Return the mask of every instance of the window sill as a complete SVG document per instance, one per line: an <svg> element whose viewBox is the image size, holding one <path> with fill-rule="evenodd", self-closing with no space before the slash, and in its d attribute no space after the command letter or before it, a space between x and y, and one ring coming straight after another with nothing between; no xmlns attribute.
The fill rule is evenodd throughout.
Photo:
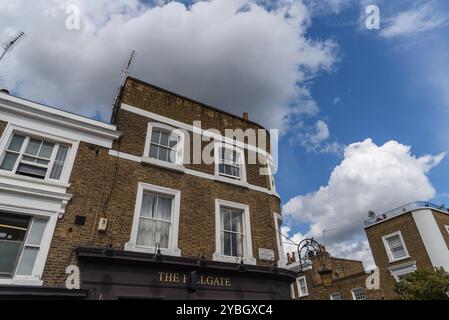
<svg viewBox="0 0 449 320"><path fill-rule="evenodd" d="M231 263L236 264L240 263L240 257L226 256L219 253L214 253L213 256L213 261L217 261ZM244 264L251 265L255 265L257 264L257 260L253 257L242 257Z"/></svg>
<svg viewBox="0 0 449 320"><path fill-rule="evenodd" d="M389 262L390 264L393 263L400 261L401 261L411 258L409 255L396 259L389 259Z"/></svg>
<svg viewBox="0 0 449 320"><path fill-rule="evenodd" d="M240 180L238 180L234 179L219 175L215 175L215 181L217 181L234 185L239 186L245 188L249 188L249 184Z"/></svg>
<svg viewBox="0 0 449 320"><path fill-rule="evenodd" d="M44 281L35 279L29 278L31 279L0 279L0 285L4 285L23 286L37 286L35 287L43 286L43 282Z"/></svg>
<svg viewBox="0 0 449 320"><path fill-rule="evenodd" d="M18 180L26 182L35 183L40 185L44 185L52 187L69 188L71 184L67 183L47 180L23 176L9 172L4 170L0 170L0 177L4 177Z"/></svg>
<svg viewBox="0 0 449 320"><path fill-rule="evenodd" d="M139 247L132 243L129 242L125 244L124 250L127 251L143 253L151 254L155 254L157 248ZM161 251L162 255L173 256L180 257L181 255L181 251L179 248L175 248L167 249L161 248Z"/></svg>
<svg viewBox="0 0 449 320"><path fill-rule="evenodd" d="M152 165L166 169L182 173L185 173L185 167L181 165L177 164L174 164L162 161L147 157L142 157L141 162L144 164Z"/></svg>

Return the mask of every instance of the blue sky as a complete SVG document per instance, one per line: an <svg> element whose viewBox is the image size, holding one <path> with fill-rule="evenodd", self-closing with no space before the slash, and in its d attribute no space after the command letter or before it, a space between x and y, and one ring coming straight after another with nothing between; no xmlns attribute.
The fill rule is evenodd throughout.
<svg viewBox="0 0 449 320"><path fill-rule="evenodd" d="M449 37L449 29L446 25L437 29L393 39L386 39L379 36L380 30L366 30L360 27L359 21L361 13L359 4L344 8L340 13L327 13L313 18L309 34L313 38L332 38L338 43L340 60L332 72L322 74L315 78L312 87L312 95L322 109L321 114L326 119L333 137L343 144L349 144L370 137L379 145L391 140L412 146L414 155L435 154L449 150L446 128L448 104L440 95L438 88L429 83L428 77L432 77L431 61L437 55L447 70L449 62L446 42ZM280 167L278 178L278 188L285 201L299 194L307 194L326 184L332 171L341 161L341 155L325 153L310 153L303 149L296 148L292 149L285 137L281 142ZM448 202L449 159L447 157L427 175L438 193L429 200L438 204ZM410 8L410 2L403 1L403 6L384 4L380 6L381 10L381 23L383 11L393 15ZM295 225L295 231L306 232L308 225ZM448 3L439 2L440 7L449 10Z"/></svg>
<svg viewBox="0 0 449 320"><path fill-rule="evenodd" d="M16 95L105 121L110 117L112 100L121 75L121 70L131 49L138 52L130 74L146 81L237 114L248 111L251 119L281 131L277 188L282 197L284 220L283 231L297 242L304 237L314 237L321 241L322 230L330 230L326 236L326 244L334 255L361 259L368 265L373 263L362 227L368 211L381 212L411 201L424 200L449 204L449 160L445 153L449 148L447 121L449 106L449 3L442 0L277 0L148 1L136 0L62 0L57 2L17 0L13 2L0 0L0 39L6 39L17 30L23 30L28 35L0 64L0 86L9 88ZM380 30L367 30L364 25L366 6L376 4L380 11ZM67 28L67 6L75 4L80 10L80 29Z"/></svg>

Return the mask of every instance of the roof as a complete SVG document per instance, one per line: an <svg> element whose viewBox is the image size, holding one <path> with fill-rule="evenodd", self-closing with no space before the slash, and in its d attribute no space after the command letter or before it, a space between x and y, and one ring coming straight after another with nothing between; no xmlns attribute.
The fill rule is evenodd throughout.
<svg viewBox="0 0 449 320"><path fill-rule="evenodd" d="M201 106L209 109L226 115L240 120L256 126L262 129L266 129L265 127L256 122L249 120L243 120L241 116L238 116L232 113L228 112L216 107L211 106L199 101L182 95L161 87L155 85L136 78L131 76L128 76L126 80L127 81L129 80L141 83L142 84L153 88L157 90L165 92L181 99L185 100L201 105ZM269 134L268 130L267 131Z"/></svg>

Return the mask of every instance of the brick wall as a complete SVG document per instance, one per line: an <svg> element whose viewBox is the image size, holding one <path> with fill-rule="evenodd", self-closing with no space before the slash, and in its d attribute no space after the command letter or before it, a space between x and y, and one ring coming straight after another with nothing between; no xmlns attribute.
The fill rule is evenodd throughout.
<svg viewBox="0 0 449 320"><path fill-rule="evenodd" d="M2 136L3 132L5 129L7 125L7 122L1 121L0 122L0 137Z"/></svg>
<svg viewBox="0 0 449 320"><path fill-rule="evenodd" d="M86 143L80 143L70 181L71 185L68 191L73 197L66 210L64 217L58 222L50 250L43 278L46 286L63 286L65 279L64 269L75 260L73 249L80 246L106 247L110 240L116 249L123 249L130 236L139 181L182 191L178 245L182 252L182 256L197 258L203 250L207 259L211 259L215 249L215 198L246 204L249 206L254 257L258 257L259 247L274 249L278 258L273 213L280 212L280 200L273 196L245 188L214 181L110 156L107 149L97 148L98 152ZM253 126L248 123L206 108L189 101L185 101L168 93L158 91L134 81L127 81L127 88L132 86L133 91L125 91L125 102L187 123L192 120L201 120L212 127L217 124L222 127L242 125ZM118 130L124 133L119 143L115 143L113 149L142 157L146 135L148 119L120 110L118 118ZM267 177L258 178L252 168L247 167L248 182L267 187ZM109 219L107 232L103 234L97 232L98 220L103 217ZM190 168L200 171L213 174L213 167L202 164ZM87 216L86 224L82 226L74 226L75 215ZM258 260L259 265L269 264Z"/></svg>
<svg viewBox="0 0 449 320"><path fill-rule="evenodd" d="M380 283L385 295L386 299L392 299L396 297L394 291L395 281L387 269L393 265L397 265L412 261L416 261L417 268L432 268L431 262L411 213L407 213L369 227L365 229L375 262L380 271ZM410 256L410 258L392 263L390 263L381 237L397 231L401 231L404 241Z"/></svg>

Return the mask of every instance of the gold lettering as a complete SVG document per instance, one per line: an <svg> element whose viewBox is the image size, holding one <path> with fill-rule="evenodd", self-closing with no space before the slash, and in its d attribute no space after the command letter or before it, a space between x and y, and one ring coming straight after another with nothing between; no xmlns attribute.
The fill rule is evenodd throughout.
<svg viewBox="0 0 449 320"><path fill-rule="evenodd" d="M209 285L213 285L213 277L212 276L208 276L206 280L206 283Z"/></svg>
<svg viewBox="0 0 449 320"><path fill-rule="evenodd" d="M184 274L183 277L183 283L187 283L187 278L188 280L187 274Z"/></svg>
<svg viewBox="0 0 449 320"><path fill-rule="evenodd" d="M159 272L159 281L162 282L163 282L163 275L166 273L162 272Z"/></svg>
<svg viewBox="0 0 449 320"><path fill-rule="evenodd" d="M173 282L178 283L179 283L179 274L177 273L173 275Z"/></svg>
<svg viewBox="0 0 449 320"><path fill-rule="evenodd" d="M227 287L231 287L231 282L230 278L226 278L226 282L225 286Z"/></svg>

